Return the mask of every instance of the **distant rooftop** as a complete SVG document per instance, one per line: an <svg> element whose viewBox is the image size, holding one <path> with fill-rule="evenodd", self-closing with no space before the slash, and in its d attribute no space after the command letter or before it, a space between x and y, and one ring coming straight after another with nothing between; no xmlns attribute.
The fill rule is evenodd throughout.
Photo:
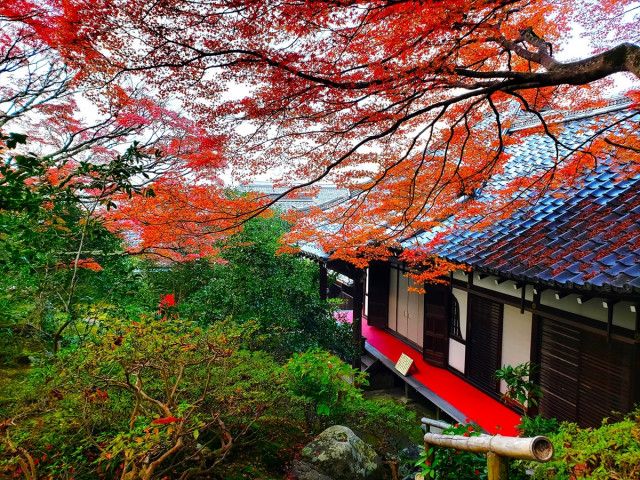
<svg viewBox="0 0 640 480"><path fill-rule="evenodd" d="M305 211L312 207L317 207L330 206L349 198L351 192L347 189L339 188L332 184L317 184L312 187L307 187L294 192L276 202L275 206L283 211L294 210ZM287 190L289 187L277 187L268 182L256 182L236 188L242 192L256 192L261 193L273 199Z"/></svg>

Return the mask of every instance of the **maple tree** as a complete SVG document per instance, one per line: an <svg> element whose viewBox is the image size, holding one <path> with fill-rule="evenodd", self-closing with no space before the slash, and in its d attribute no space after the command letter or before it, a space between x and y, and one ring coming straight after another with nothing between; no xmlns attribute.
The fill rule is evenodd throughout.
<svg viewBox="0 0 640 480"><path fill-rule="evenodd" d="M634 79L640 75L640 49L635 43L638 7L633 0L604 0L580 3L545 0L468 0L442 1L361 0L277 2L254 0L189 1L57 0L34 3L23 0L9 0L0 13L9 19L28 26L37 38L63 58L66 66L79 73L79 82L108 93L128 82L145 83L154 98L185 113L205 135L220 135L220 152L235 178L244 180L253 175L276 171L288 189L281 197L326 179L357 192L350 200L327 212L315 211L298 221L288 241L315 240L336 256L363 265L367 259L387 255L400 238L439 226L453 216L503 217L523 203L512 200L515 193L531 190L545 191L574 181L604 158L614 157L626 176L636 175L640 143L637 135L638 90L628 92L634 103L625 115L626 127L618 130L619 121L601 126L589 140L560 154L559 125L540 112L552 108L576 110L604 105L613 74L624 72ZM151 251L178 260L186 255L213 254L211 238L264 211L274 200L253 204L220 196L220 203L205 187L183 177L159 181L160 199L133 198L130 210L121 210L116 220L125 228L138 228L142 251ZM534 130L550 137L559 147L552 167L530 177L517 179L495 195L495 202L477 202L474 194L509 161L507 149L533 130L516 135L505 134L514 119L514 106L533 114L540 123ZM561 61L556 54L579 25L589 36L592 52L575 61ZM444 270L448 265L425 252L409 254L406 260ZM197 151L208 145L195 141ZM223 163L211 162L214 171ZM338 226L327 232L326 223ZM196 158L199 168L207 160Z"/></svg>

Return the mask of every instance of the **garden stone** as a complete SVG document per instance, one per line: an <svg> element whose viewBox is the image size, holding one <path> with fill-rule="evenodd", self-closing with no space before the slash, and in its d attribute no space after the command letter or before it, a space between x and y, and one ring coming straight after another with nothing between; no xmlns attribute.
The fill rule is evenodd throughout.
<svg viewBox="0 0 640 480"><path fill-rule="evenodd" d="M292 478L296 480L333 480L332 478L325 475L317 471L313 466L306 462L296 460L292 463L291 474Z"/></svg>
<svg viewBox="0 0 640 480"><path fill-rule="evenodd" d="M302 450L302 460L310 465L320 473L336 480L356 480L360 479L375 480L384 478L381 460L373 448L362 440L348 427L337 425L328 428L320 434Z"/></svg>

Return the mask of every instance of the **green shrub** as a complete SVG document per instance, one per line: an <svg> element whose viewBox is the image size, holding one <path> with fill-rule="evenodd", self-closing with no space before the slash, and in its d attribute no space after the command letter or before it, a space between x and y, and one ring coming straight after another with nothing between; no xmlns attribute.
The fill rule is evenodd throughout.
<svg viewBox="0 0 640 480"><path fill-rule="evenodd" d="M294 393L300 396L313 405L317 415L326 416L344 408L345 405L361 399L363 394L358 387L366 384L366 374L359 370L354 369L335 356L325 351L315 349L304 353L294 354L285 367L287 372L289 386Z"/></svg>
<svg viewBox="0 0 640 480"><path fill-rule="evenodd" d="M542 393L539 386L531 380L531 376L535 371L535 366L529 362L514 366L510 365L506 365L496 371L495 375L496 379L504 381L506 385L507 389L503 397L518 403L524 408L526 413L530 407L538 404Z"/></svg>
<svg viewBox="0 0 640 480"><path fill-rule="evenodd" d="M288 359L293 353L306 351L316 347L332 351L344 359L352 359L351 326L334 321L332 303L320 299L319 292L318 267L316 263L293 255L278 253L280 236L288 229L287 223L278 217L254 219L246 224L241 232L232 236L220 245L222 261L213 265L202 261L176 266L165 272L157 272L153 277L158 291L164 293L175 292L178 299L180 314L205 325L229 318L239 323L254 321L258 324L261 341L259 347L268 351L282 361Z"/></svg>
<svg viewBox="0 0 640 480"><path fill-rule="evenodd" d="M622 479L635 479L640 478L640 410L636 410L620 422L609 423L605 420L599 428L579 428L576 424L566 423L562 424L558 433L551 437L555 451L554 460L546 464L531 464L530 468L535 468L534 478L539 479L568 480L583 478L597 480Z"/></svg>
<svg viewBox="0 0 640 480"><path fill-rule="evenodd" d="M214 328L203 329L187 321L145 319L140 322L113 321L84 346L62 351L54 365L34 371L27 389L17 400L15 410L2 412L12 419L0 447L0 473L18 474L36 460L39 474L56 478L111 478L116 476L126 478L176 478L188 471L224 476L240 466L252 463L259 467L258 457L281 467L293 454L292 447L305 440L303 404L287 390L282 367L267 353L242 350L242 338L252 335L252 325L239 326L219 322Z"/></svg>
<svg viewBox="0 0 640 480"><path fill-rule="evenodd" d="M522 416L520 424L517 427L522 437L532 437L540 435L549 436L555 434L559 431L560 424L556 418L546 418L540 415L533 417Z"/></svg>
<svg viewBox="0 0 640 480"><path fill-rule="evenodd" d="M285 367L289 385L293 393L307 401L307 421L313 430L318 431L329 425L340 424L349 426L364 440L371 444L382 455L393 455L411 442L421 443L421 428L415 414L393 400L383 399L366 399L359 387L367 384L366 374L349 366L337 357L325 351L313 350L300 354L295 354Z"/></svg>
<svg viewBox="0 0 640 480"><path fill-rule="evenodd" d="M464 480L479 479L483 480L487 479L486 459L485 455L448 448L431 447L427 450L423 449L422 454L417 464L422 470L422 473L426 479L443 480ZM481 430L479 426L472 424L461 424L457 423L443 431L443 434L469 436L480 436Z"/></svg>

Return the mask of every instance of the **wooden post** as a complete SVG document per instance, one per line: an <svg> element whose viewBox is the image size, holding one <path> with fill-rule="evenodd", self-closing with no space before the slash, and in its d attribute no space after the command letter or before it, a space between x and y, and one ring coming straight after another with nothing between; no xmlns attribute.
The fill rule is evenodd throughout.
<svg viewBox="0 0 640 480"><path fill-rule="evenodd" d="M486 455L487 455L487 466L488 480L508 480L508 462L507 458L489 451Z"/></svg>
<svg viewBox="0 0 640 480"><path fill-rule="evenodd" d="M328 296L328 275L327 270L326 263L322 261L319 261L319 291L321 300L327 300Z"/></svg>
<svg viewBox="0 0 640 480"><path fill-rule="evenodd" d="M354 356L352 364L353 368L359 370L361 367L362 345L362 321L363 299L363 271L359 269L354 269L352 278L353 280L353 317L352 328L353 340Z"/></svg>

